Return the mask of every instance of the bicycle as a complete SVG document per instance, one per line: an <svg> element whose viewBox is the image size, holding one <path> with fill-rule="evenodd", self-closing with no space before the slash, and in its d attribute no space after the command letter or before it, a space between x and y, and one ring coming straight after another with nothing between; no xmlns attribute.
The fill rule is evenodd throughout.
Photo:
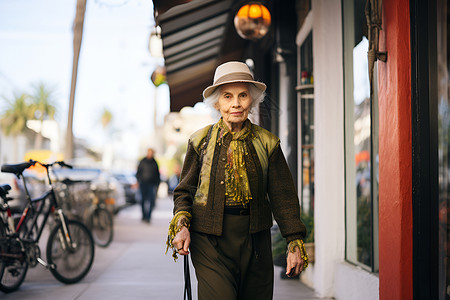
<svg viewBox="0 0 450 300"><path fill-rule="evenodd" d="M64 203L62 205L66 208L69 213L69 216L83 222L91 231L94 241L98 246L103 247L109 246L113 239L114 232L113 227L113 217L110 211L106 207L105 203L101 200L95 191L93 191L91 187L86 187L91 185L91 181L81 180L74 180L67 178L64 179L59 181L62 185L60 191ZM86 194L86 192L82 193L76 188L85 190L89 188L90 192ZM87 207L85 203L91 203L87 205Z"/></svg>
<svg viewBox="0 0 450 300"><path fill-rule="evenodd" d="M113 238L113 217L110 211L107 209L105 204L94 194L93 197L93 203L89 210L88 217L88 227L90 228L96 244L102 247L107 247L112 242Z"/></svg>
<svg viewBox="0 0 450 300"><path fill-rule="evenodd" d="M94 258L95 245L90 231L84 224L76 220L69 220L58 205L50 176L50 169L56 164L62 167L72 168L61 160L47 165L37 161L31 160L25 163L6 165L2 165L1 171L15 174L18 178L22 178L24 188L27 198L27 204L17 225L15 225L8 205L7 188L2 188L1 196L2 202L2 216L0 220L0 290L7 293L18 289L24 280L29 266L34 267L39 263L49 270L56 279L67 284L76 283L85 277L91 268ZM31 198L23 174L24 170L37 164L45 168L49 187L40 197ZM50 216L54 216L47 242L46 254L47 263L41 256L39 241Z"/></svg>

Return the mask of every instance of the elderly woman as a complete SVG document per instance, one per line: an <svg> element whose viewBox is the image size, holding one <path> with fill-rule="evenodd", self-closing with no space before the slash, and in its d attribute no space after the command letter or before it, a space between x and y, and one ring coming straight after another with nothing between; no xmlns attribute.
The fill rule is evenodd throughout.
<svg viewBox="0 0 450 300"><path fill-rule="evenodd" d="M281 233L288 245L286 275L291 276L298 275L309 264L302 240L306 234L306 229L300 218L299 202L291 174L280 146L279 138L261 127L251 123L248 117L251 109L259 105L264 98L265 84L254 80L250 71L246 64L232 61L221 65L216 69L213 84L203 91L204 102L210 104L220 113L221 117L217 123L199 130L190 137L179 184L174 191L174 215L169 228L168 246L181 255L187 255L190 251L198 282L198 299L273 299L273 265L270 229L273 225L272 214L279 226Z"/></svg>

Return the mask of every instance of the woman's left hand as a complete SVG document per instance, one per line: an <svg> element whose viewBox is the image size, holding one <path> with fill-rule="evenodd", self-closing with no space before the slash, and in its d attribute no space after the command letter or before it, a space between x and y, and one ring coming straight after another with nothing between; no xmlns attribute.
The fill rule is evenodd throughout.
<svg viewBox="0 0 450 300"><path fill-rule="evenodd" d="M298 275L303 271L304 267L304 261L301 257L301 255L300 251L298 247L294 247L294 252L288 252L287 260L286 275L289 277L297 276ZM293 269L293 273L291 273L292 268Z"/></svg>

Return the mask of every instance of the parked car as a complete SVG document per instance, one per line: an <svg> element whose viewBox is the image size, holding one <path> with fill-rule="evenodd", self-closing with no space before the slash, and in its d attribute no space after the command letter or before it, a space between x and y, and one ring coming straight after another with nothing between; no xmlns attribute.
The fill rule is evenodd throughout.
<svg viewBox="0 0 450 300"><path fill-rule="evenodd" d="M113 176L107 172L102 172L99 177L92 181L91 190L101 199L106 199L106 204L110 204L112 208L113 208L111 212L115 214L116 213L127 205L125 191L125 189L119 181Z"/></svg>
<svg viewBox="0 0 450 300"><path fill-rule="evenodd" d="M105 202L112 213L116 213L127 204L125 194L125 190L118 180L109 173L98 168L76 168L70 169L62 168L60 169L54 170L56 174L57 179L61 181L67 178L73 181L90 181L89 189L101 200Z"/></svg>
<svg viewBox="0 0 450 300"><path fill-rule="evenodd" d="M11 186L11 190L8 192L8 196L14 200L9 200L9 204L12 209L18 212L20 208L23 207L26 200L24 196L23 189L20 188L19 184L19 180L14 174L6 173L0 173L0 184L7 184Z"/></svg>
<svg viewBox="0 0 450 300"><path fill-rule="evenodd" d="M11 190L8 192L8 196L14 199L8 202L13 212L22 212L27 202L26 196L23 184L22 177L20 180L16 175L9 173L4 173L0 172L0 184L8 184L11 186ZM45 182L44 178L40 178L33 172L25 170L23 174L27 183L27 187L30 193L31 197L36 197L41 195L45 190Z"/></svg>
<svg viewBox="0 0 450 300"><path fill-rule="evenodd" d="M173 192L176 187L179 183L180 178L179 175L174 174L167 180L168 188L168 192L169 194L173 194Z"/></svg>
<svg viewBox="0 0 450 300"><path fill-rule="evenodd" d="M134 174L130 172L116 171L115 171L111 173L113 177L117 179L122 185L124 188L125 192L126 202L129 204L134 204L138 202L140 202L140 195L137 180Z"/></svg>

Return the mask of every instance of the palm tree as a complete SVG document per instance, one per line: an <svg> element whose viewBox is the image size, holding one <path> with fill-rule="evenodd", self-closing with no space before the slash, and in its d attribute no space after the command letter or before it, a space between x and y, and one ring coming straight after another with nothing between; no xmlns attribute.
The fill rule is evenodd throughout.
<svg viewBox="0 0 450 300"><path fill-rule="evenodd" d="M113 117L112 112L106 108L104 108L100 120L101 123L103 128L106 129L112 121Z"/></svg>
<svg viewBox="0 0 450 300"><path fill-rule="evenodd" d="M112 139L111 141L113 131L111 127L113 119L113 115L111 111L106 108L103 108L103 111L100 117L100 122L102 125L104 132L104 136L105 140L103 144L103 148L102 159L103 167L108 168L112 167L113 155L113 146Z"/></svg>
<svg viewBox="0 0 450 300"><path fill-rule="evenodd" d="M7 136L11 135L15 137L14 142L14 153L17 154L18 153L17 136L25 132L26 126L27 121L33 118L33 110L29 102L29 96L24 93L20 94L16 94L12 99L10 99L3 97L7 102L8 106L0 118L0 125L3 132ZM17 157L14 159L17 160Z"/></svg>
<svg viewBox="0 0 450 300"><path fill-rule="evenodd" d="M47 88L42 82L34 86L34 91L31 97L33 100L32 107L34 118L40 121L40 129L36 136L35 141L35 149L40 149L42 146L43 137L42 134L43 121L49 119L53 120L56 110L53 97L54 95L54 91Z"/></svg>
<svg viewBox="0 0 450 300"><path fill-rule="evenodd" d="M26 127L26 122L33 118L33 111L29 102L29 97L27 94L23 93L14 97L13 99L7 99L6 97L2 97L7 101L9 107L5 110L1 117L0 122L3 133L8 136L11 135L16 136L24 132Z"/></svg>

